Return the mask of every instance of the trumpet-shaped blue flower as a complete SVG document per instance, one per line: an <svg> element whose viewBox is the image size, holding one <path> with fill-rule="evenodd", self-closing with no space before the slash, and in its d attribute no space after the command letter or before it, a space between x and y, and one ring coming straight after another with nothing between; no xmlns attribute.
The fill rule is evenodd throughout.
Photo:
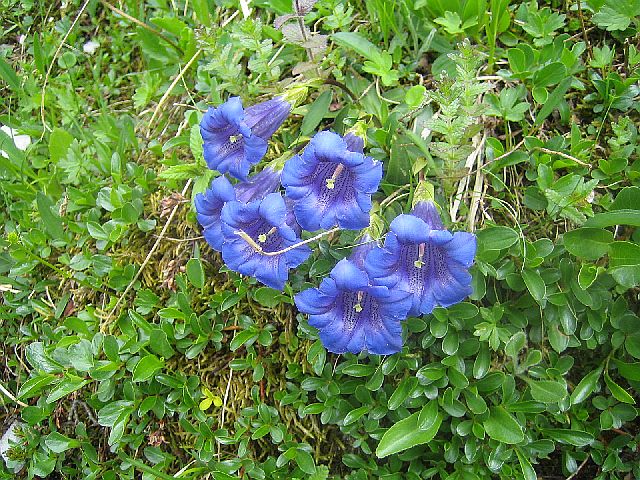
<svg viewBox="0 0 640 480"><path fill-rule="evenodd" d="M283 197L277 193L272 193L259 200L255 200L246 204L236 201L227 202L222 209L221 216L223 237L222 256L224 261L229 268L239 273L252 276L271 288L282 290L288 277L288 270L297 267L307 259L311 252L306 245L296 247L283 253L273 254L292 246L300 241L294 229L287 222L287 208Z"/></svg>
<svg viewBox="0 0 640 480"><path fill-rule="evenodd" d="M473 234L465 232L451 233L443 228L442 223L435 207L431 202L419 202L411 215L400 215L393 220L383 248L371 250L366 259L364 266L376 285L382 285L392 289L404 290L412 293L412 305L408 315L428 314L437 306L447 307L459 302L472 293L471 276L468 271L473 262L476 250L476 238Z"/></svg>
<svg viewBox="0 0 640 480"><path fill-rule="evenodd" d="M295 156L285 164L282 175L282 183L286 190L286 196L294 201L294 212L298 222L302 228L311 231L330 228L336 225L346 229L360 229L368 226L372 194L376 192L382 176L382 164L357 151L362 147L362 141L355 138L348 139L349 143L337 134L325 131L315 135L301 155Z"/></svg>
<svg viewBox="0 0 640 480"><path fill-rule="evenodd" d="M231 97L224 103L216 108L212 107L205 113L200 125L201 134L203 139L204 158L209 167L222 173L227 173L241 180L246 180L251 166L258 163L263 157L267 150L267 141L285 120L290 112L291 105L280 96L273 99L244 109L240 97Z"/></svg>
<svg viewBox="0 0 640 480"><path fill-rule="evenodd" d="M401 321L405 319L411 304L411 295L407 292L380 286L371 286L367 272L361 268L362 258L370 247L364 246L365 251L356 250L349 259L343 259L334 267L328 278L323 279L319 287L305 290L295 296L295 303L300 311L309 315L309 324L318 328L321 341L328 350L335 353L358 353L366 349L370 353L382 355L394 354L402 349L402 332Z"/></svg>
<svg viewBox="0 0 640 480"><path fill-rule="evenodd" d="M268 194L278 190L281 173L267 167L260 172L252 176L249 181L237 183L234 187L224 175L216 178L212 181L209 188L203 193L196 195L195 204L198 221L203 228L203 234L205 239L214 250L221 251L224 238L222 234L220 217L223 206L230 201L237 201L244 203L263 198Z"/></svg>

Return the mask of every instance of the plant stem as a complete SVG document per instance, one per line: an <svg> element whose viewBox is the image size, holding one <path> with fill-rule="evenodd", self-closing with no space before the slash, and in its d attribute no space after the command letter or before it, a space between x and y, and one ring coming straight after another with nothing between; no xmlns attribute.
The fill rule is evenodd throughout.
<svg viewBox="0 0 640 480"><path fill-rule="evenodd" d="M288 252L294 249L312 242L340 230L339 226L332 229L324 232L323 232L308 239L297 243L278 251L271 252L267 252L263 250L261 246L257 243L247 234L244 231L240 230L233 232L243 239L258 252L266 256L275 256L283 254Z"/></svg>

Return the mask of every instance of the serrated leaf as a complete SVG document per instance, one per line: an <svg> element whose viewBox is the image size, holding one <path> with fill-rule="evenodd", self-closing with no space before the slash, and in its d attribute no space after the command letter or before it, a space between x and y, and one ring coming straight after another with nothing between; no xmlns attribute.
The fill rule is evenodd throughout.
<svg viewBox="0 0 640 480"><path fill-rule="evenodd" d="M194 178L199 176L205 173L205 168L197 164L181 164L172 166L165 170L164 170L157 175L162 179L175 180L184 180Z"/></svg>

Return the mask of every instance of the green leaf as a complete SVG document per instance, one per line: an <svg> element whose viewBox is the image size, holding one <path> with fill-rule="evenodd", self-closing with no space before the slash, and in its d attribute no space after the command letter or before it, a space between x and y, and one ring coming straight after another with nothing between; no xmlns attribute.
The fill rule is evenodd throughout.
<svg viewBox="0 0 640 480"><path fill-rule="evenodd" d="M334 42L341 46L352 50L374 63L379 64L383 62L382 58L383 56L381 51L377 47L364 37L358 33L352 32L339 32L332 35L331 37Z"/></svg>
<svg viewBox="0 0 640 480"><path fill-rule="evenodd" d="M612 359L617 367L619 374L628 380L636 381L640 382L640 362L630 363L626 363L622 361L617 359Z"/></svg>
<svg viewBox="0 0 640 480"><path fill-rule="evenodd" d="M307 113L304 117L301 127L301 133L306 136L310 135L318 126L327 113L328 113L332 98L332 94L331 90L326 90L320 95L319 95L310 107Z"/></svg>
<svg viewBox="0 0 640 480"><path fill-rule="evenodd" d="M632 288L640 284L640 265L634 265L630 266L623 266L615 268L610 269L609 272L617 283L627 288Z"/></svg>
<svg viewBox="0 0 640 480"><path fill-rule="evenodd" d="M138 382L145 381L151 378L156 373L164 367L164 362L155 355L149 354L139 360L133 370L133 381Z"/></svg>
<svg viewBox="0 0 640 480"><path fill-rule="evenodd" d="M507 355L511 357L517 357L526 344L526 336L524 332L521 331L514 334L508 341L505 346L504 350Z"/></svg>
<svg viewBox="0 0 640 480"><path fill-rule="evenodd" d="M478 243L481 248L485 250L500 250L508 248L517 242L519 238L518 232L508 227L500 226L495 226L486 228L478 232L477 235Z"/></svg>
<svg viewBox="0 0 640 480"><path fill-rule="evenodd" d="M575 256L590 260L594 260L598 259L608 252L609 246L613 241L613 233L606 230L595 228L581 228L564 233L563 237L563 243L566 249Z"/></svg>
<svg viewBox="0 0 640 480"><path fill-rule="evenodd" d="M516 448L515 451L519 461L525 480L537 480L537 475L529 460L526 457L520 450L519 448Z"/></svg>
<svg viewBox="0 0 640 480"><path fill-rule="evenodd" d="M77 376L69 374L66 374L60 381L57 386L53 389L46 399L46 403L53 403L71 393L78 390L90 382L89 381Z"/></svg>
<svg viewBox="0 0 640 480"><path fill-rule="evenodd" d="M12 66L7 63L1 56L0 58L0 77L3 78L7 85L13 90L17 93L20 91L20 81L18 76Z"/></svg>
<svg viewBox="0 0 640 480"><path fill-rule="evenodd" d="M545 380L538 381L527 381L530 388L532 397L536 400L545 403L555 403L559 402L565 398L567 394L566 386L558 382Z"/></svg>
<svg viewBox="0 0 640 480"><path fill-rule="evenodd" d="M298 466L301 470L307 474L314 474L316 470L315 463L312 456L308 452L304 450L298 449L296 453L295 459Z"/></svg>
<svg viewBox="0 0 640 480"><path fill-rule="evenodd" d="M575 405L580 403L590 396L596 389L598 380L602 372L601 368L593 371L587 374L578 384L574 389L570 397L571 404Z"/></svg>
<svg viewBox="0 0 640 480"><path fill-rule="evenodd" d="M539 272L534 270L526 269L522 271L522 277L527 288L537 303L542 303L546 295L546 285Z"/></svg>
<svg viewBox="0 0 640 480"><path fill-rule="evenodd" d="M533 76L533 83L535 87L547 87L558 83L562 80L566 78L567 74L566 68L564 64L560 62L553 62L546 65L542 68L536 71Z"/></svg>
<svg viewBox="0 0 640 480"><path fill-rule="evenodd" d="M419 430L428 430L432 428L434 424L438 421L439 415L438 403L435 399L430 401L420 410L417 420L417 426Z"/></svg>
<svg viewBox="0 0 640 480"><path fill-rule="evenodd" d="M605 382L612 395L619 401L624 403L631 404L635 404L634 398L621 387L613 381L606 371L604 375Z"/></svg>
<svg viewBox="0 0 640 480"><path fill-rule="evenodd" d="M77 448L81 443L77 440L69 438L63 435L58 432L51 432L45 439L45 445L53 452L58 454L63 452L72 448Z"/></svg>
<svg viewBox="0 0 640 480"><path fill-rule="evenodd" d="M619 225L628 225L638 227L640 227L640 210L634 209L621 209L619 210L596 214L584 223L584 227L602 228Z"/></svg>
<svg viewBox="0 0 640 480"><path fill-rule="evenodd" d="M253 295L255 300L263 306L269 308L273 308L277 306L281 301L282 297L279 291L276 290L269 287L261 287L256 290Z"/></svg>
<svg viewBox="0 0 640 480"><path fill-rule="evenodd" d="M408 377L402 380L390 397L388 402L388 406L389 410L395 410L402 405L411 392L417 386L418 382L417 377Z"/></svg>
<svg viewBox="0 0 640 480"><path fill-rule="evenodd" d="M580 287L584 290L588 289L596 280L599 272L599 268L595 265L587 263L582 263L580 270L578 274L578 283Z"/></svg>
<svg viewBox="0 0 640 480"><path fill-rule="evenodd" d="M74 137L66 131L59 128L54 128L49 137L49 143L48 147L49 151L49 156L52 163L56 164L67 155L68 150L74 139Z"/></svg>
<svg viewBox="0 0 640 480"><path fill-rule="evenodd" d="M365 377L371 375L375 371L375 367L372 365L357 364L353 364L345 367L342 371L343 374L355 377Z"/></svg>
<svg viewBox="0 0 640 480"><path fill-rule="evenodd" d="M422 430L418 428L418 421L419 413L417 412L410 416L396 423L386 431L380 441L375 453L378 458L383 458L415 446L426 443L432 440L438 431L443 418L439 413L430 428Z"/></svg>
<svg viewBox="0 0 640 480"><path fill-rule="evenodd" d="M355 422L360 418L371 410L371 407L368 405L364 405L364 406L354 409L348 412L345 416L343 421L343 425L346 426L351 424Z"/></svg>
<svg viewBox="0 0 640 480"><path fill-rule="evenodd" d="M80 342L69 347L70 360L73 367L80 372L86 372L90 370L94 367L94 358L92 350L92 343L83 338Z"/></svg>
<svg viewBox="0 0 640 480"><path fill-rule="evenodd" d="M166 333L160 328L154 328L150 334L150 343L149 345L152 351L164 358L170 358L175 352L171 345L169 341Z"/></svg>
<svg viewBox="0 0 640 480"><path fill-rule="evenodd" d="M584 431L569 429L556 429L552 428L550 429L542 429L542 434L552 439L560 442L565 443L579 447L583 447L589 445L594 441L594 437L590 434Z"/></svg>
<svg viewBox="0 0 640 480"><path fill-rule="evenodd" d="M524 441L524 434L520 425L515 418L511 415L501 406L491 406L489 416L483 423L486 433L493 439L508 444L516 444Z"/></svg>
<svg viewBox="0 0 640 480"><path fill-rule="evenodd" d="M535 125L541 125L544 121L560 103L563 99L572 82L573 76L569 76L564 79L559 84L548 97L546 102L539 111L536 117Z"/></svg>
<svg viewBox="0 0 640 480"><path fill-rule="evenodd" d="M107 404L98 411L98 421L99 425L107 427L113 427L120 417L124 414L130 414L133 410L133 401L118 400Z"/></svg>
<svg viewBox="0 0 640 480"><path fill-rule="evenodd" d="M44 350L44 346L42 342L36 342L29 344L26 348L26 356L29 363L37 370L42 370L48 373L54 373L62 370L62 366L51 358Z"/></svg>
<svg viewBox="0 0 640 480"><path fill-rule="evenodd" d="M628 210L635 211L640 210L640 187L633 186L631 187L626 187L620 190L615 199L609 208L610 211L621 210Z"/></svg>
<svg viewBox="0 0 640 480"><path fill-rule="evenodd" d="M54 202L47 196L41 192L37 192L36 199L37 206L39 211L43 226L52 239L58 240L65 238L62 220L58 214L53 212L52 210L55 206Z"/></svg>
<svg viewBox="0 0 640 480"><path fill-rule="evenodd" d="M618 241L610 244L609 253L610 267L630 266L640 265L640 245L631 242L623 241Z"/></svg>
<svg viewBox="0 0 640 480"><path fill-rule="evenodd" d="M191 284L200 289L204 288L205 278L204 271L201 260L197 258L191 258L186 265L186 269L187 277Z"/></svg>
<svg viewBox="0 0 640 480"><path fill-rule="evenodd" d="M245 344L249 345L253 344L259 335L255 330L250 328L251 329L244 330L237 333L231 341L229 347L231 351L235 351L243 345Z"/></svg>
<svg viewBox="0 0 640 480"><path fill-rule="evenodd" d="M45 73L45 60L41 42L39 33L34 33L33 38L33 44L34 60L37 68L40 73L44 75Z"/></svg>
<svg viewBox="0 0 640 480"><path fill-rule="evenodd" d="M422 104L426 92L426 88L422 85L415 85L409 88L405 94L405 103L412 109L418 108Z"/></svg>
<svg viewBox="0 0 640 480"><path fill-rule="evenodd" d="M640 359L640 334L636 333L635 335L628 335L625 340L625 348L629 354L635 358Z"/></svg>
<svg viewBox="0 0 640 480"><path fill-rule="evenodd" d="M25 383L20 386L18 393L18 398L25 400L35 396L41 392L43 388L53 383L59 378L54 375L50 374L40 374L36 376L28 379Z"/></svg>
<svg viewBox="0 0 640 480"><path fill-rule="evenodd" d="M193 9L197 19L199 23L207 27L211 27L211 17L209 11L209 4L207 0L192 0Z"/></svg>
<svg viewBox="0 0 640 480"><path fill-rule="evenodd" d="M158 175L159 178L171 180L185 180L197 177L205 173L205 169L202 165L195 164L180 164L171 166L165 170L161 171Z"/></svg>

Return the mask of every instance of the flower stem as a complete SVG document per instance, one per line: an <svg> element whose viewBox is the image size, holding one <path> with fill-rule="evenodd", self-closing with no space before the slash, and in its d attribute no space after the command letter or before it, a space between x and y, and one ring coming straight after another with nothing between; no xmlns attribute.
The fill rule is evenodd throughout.
<svg viewBox="0 0 640 480"><path fill-rule="evenodd" d="M257 243L245 232L240 230L233 232L246 241L256 252L266 256L275 256L283 254L302 246L315 241L323 237L336 232L340 230L339 226L329 230L328 230L306 240L296 243L285 248L284 249L272 252L267 252L263 250L261 246Z"/></svg>

